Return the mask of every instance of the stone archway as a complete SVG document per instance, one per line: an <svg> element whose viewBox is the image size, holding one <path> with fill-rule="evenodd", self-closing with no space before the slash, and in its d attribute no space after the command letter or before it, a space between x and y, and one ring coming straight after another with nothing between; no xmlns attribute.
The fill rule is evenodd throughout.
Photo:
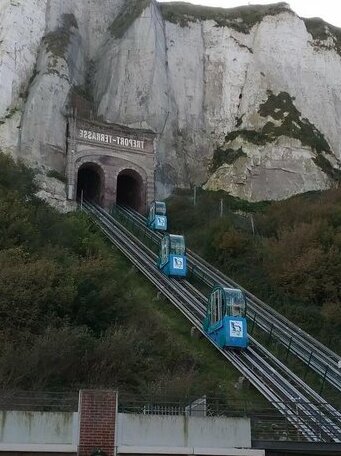
<svg viewBox="0 0 341 456"><path fill-rule="evenodd" d="M68 199L73 200L80 197L82 190L85 197L96 200L104 208L109 210L116 204L118 191L118 201L134 208L145 215L147 205L155 199L155 184L154 180L155 160L155 150L154 146L155 134L147 130L137 130L114 124L108 124L76 118L69 118L67 161L67 172L68 186L67 191Z"/></svg>
<svg viewBox="0 0 341 456"><path fill-rule="evenodd" d="M102 204L103 199L104 183L104 177L103 172L100 166L95 163L90 162L86 162L79 167L77 174L77 200L81 199L82 197L86 200L99 204Z"/></svg>
<svg viewBox="0 0 341 456"><path fill-rule="evenodd" d="M117 176L116 191L116 203L128 206L140 212L140 213L144 213L146 204L145 197L146 190L142 176L136 171L132 169L127 168L120 171Z"/></svg>

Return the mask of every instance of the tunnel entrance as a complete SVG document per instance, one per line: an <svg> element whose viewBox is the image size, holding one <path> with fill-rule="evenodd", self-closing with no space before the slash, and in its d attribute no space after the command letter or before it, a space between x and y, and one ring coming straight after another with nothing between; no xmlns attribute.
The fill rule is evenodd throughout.
<svg viewBox="0 0 341 456"><path fill-rule="evenodd" d="M82 195L84 200L87 200L101 205L102 187L102 173L100 167L94 164L88 163L81 166L78 172L77 187L77 199L81 199Z"/></svg>
<svg viewBox="0 0 341 456"><path fill-rule="evenodd" d="M145 208L143 181L140 175L134 170L127 169L120 172L117 178L117 195L116 200L117 204L125 205L130 207L142 213L144 212Z"/></svg>

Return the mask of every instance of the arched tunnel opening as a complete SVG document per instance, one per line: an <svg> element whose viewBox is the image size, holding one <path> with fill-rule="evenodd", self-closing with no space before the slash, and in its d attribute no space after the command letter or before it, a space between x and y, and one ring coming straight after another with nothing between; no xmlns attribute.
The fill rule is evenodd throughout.
<svg viewBox="0 0 341 456"><path fill-rule="evenodd" d="M101 170L97 165L91 164L85 164L80 168L78 172L77 187L77 199L82 199L87 200L101 205L102 181Z"/></svg>
<svg viewBox="0 0 341 456"><path fill-rule="evenodd" d="M123 171L118 175L117 180L117 193L116 200L117 204L128 206L142 213L144 212L144 196L143 181L140 175L136 171L127 169Z"/></svg>

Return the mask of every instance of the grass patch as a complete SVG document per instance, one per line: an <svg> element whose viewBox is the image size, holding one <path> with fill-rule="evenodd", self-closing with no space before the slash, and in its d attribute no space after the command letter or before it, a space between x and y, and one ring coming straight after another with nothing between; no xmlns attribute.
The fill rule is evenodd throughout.
<svg viewBox="0 0 341 456"><path fill-rule="evenodd" d="M312 36L314 40L315 47L329 50L334 48L339 55L341 55L341 29L332 25L327 23L319 18L304 18L305 25L307 30ZM332 46L325 43L330 37L335 44Z"/></svg>
<svg viewBox="0 0 341 456"><path fill-rule="evenodd" d="M54 178L64 183L68 182L67 181L67 179L65 175L61 173L56 170L51 170L47 172L47 177Z"/></svg>
<svg viewBox="0 0 341 456"><path fill-rule="evenodd" d="M125 2L123 9L110 26L109 29L113 37L117 39L122 38L125 33L128 29L133 23L142 13L150 4L150 0L130 0L129 2Z"/></svg>
<svg viewBox="0 0 341 456"><path fill-rule="evenodd" d="M286 3L280 3L269 5L250 5L227 9L193 5L189 3L175 2L170 3L160 3L159 7L164 18L167 21L178 24L182 27L186 27L191 23L199 21L211 20L215 21L217 27L229 27L234 29L239 32L248 34L254 25L262 21L267 16L274 16L284 12L289 12L294 13L289 10Z"/></svg>

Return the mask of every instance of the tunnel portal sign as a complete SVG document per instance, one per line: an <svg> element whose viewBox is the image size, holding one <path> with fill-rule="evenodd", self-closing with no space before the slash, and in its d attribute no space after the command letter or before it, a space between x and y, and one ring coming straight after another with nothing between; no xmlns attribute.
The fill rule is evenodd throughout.
<svg viewBox="0 0 341 456"><path fill-rule="evenodd" d="M115 135L102 133L97 131L97 132L93 130L79 129L79 138L85 140L105 144L136 149L143 150L145 149L145 140L139 140L123 136L119 136Z"/></svg>

